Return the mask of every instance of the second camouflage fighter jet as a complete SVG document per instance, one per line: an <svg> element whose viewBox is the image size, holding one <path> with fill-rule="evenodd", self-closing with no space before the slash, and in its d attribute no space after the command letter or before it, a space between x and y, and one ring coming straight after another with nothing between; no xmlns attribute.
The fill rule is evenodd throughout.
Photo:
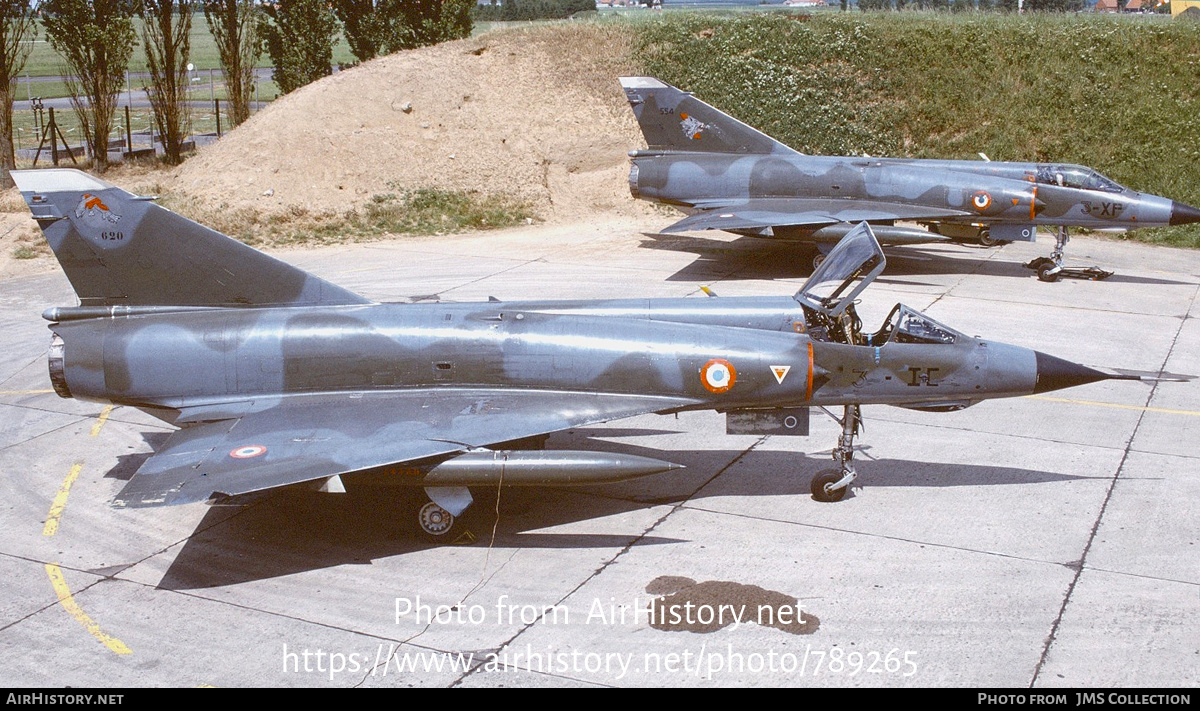
<svg viewBox="0 0 1200 711"><path fill-rule="evenodd" d="M130 479L113 502L123 508L206 502L296 484L338 492L362 483L423 487L431 500L418 511L419 525L431 536L445 536L472 500L468 486L593 484L670 471L678 465L628 454L528 449L529 443L559 430L648 413L712 410L726 412L728 432L807 435L809 407L840 406L842 431L831 468L813 478L812 494L821 501L841 499L855 475L853 456L862 404L880 403L933 411L957 410L989 398L1023 396L1125 375L1112 375L1021 347L970 337L900 304L875 332L864 332L853 307L856 296L884 267L885 258L866 223L849 232L796 296L383 304L345 290L85 173L71 170L15 171L12 176L80 300L80 305L50 308L49 377L58 395L138 408L178 427Z"/></svg>
<svg viewBox="0 0 1200 711"><path fill-rule="evenodd" d="M1029 263L1043 281L1055 281L1061 276L1104 277L1112 272L1064 268L1063 257L1069 226L1109 231L1200 222L1200 209L1162 197L1133 191L1087 167L1069 164L820 156L802 154L680 90L651 77L627 77L620 80L649 148L631 152L630 190L638 198L672 205L690 213L663 232L714 230L814 243L819 249L814 264L858 222L870 222L880 243L896 245L975 237L986 244L1034 240L1037 226L1058 227L1054 253Z"/></svg>

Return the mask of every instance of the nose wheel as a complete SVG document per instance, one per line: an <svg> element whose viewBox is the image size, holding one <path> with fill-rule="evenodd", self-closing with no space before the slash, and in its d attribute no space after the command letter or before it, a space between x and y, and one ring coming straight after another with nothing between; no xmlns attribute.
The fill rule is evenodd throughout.
<svg viewBox="0 0 1200 711"><path fill-rule="evenodd" d="M1039 280L1046 282L1055 282L1064 277L1093 280L1101 280L1113 275L1113 272L1104 270L1094 266L1085 268L1067 267L1063 266L1065 247L1069 239L1067 227L1058 227L1056 235L1056 245L1050 257L1039 257L1024 265L1035 271Z"/></svg>
<svg viewBox="0 0 1200 711"><path fill-rule="evenodd" d="M835 469L827 469L818 473L811 481L811 492L814 499L823 502L833 502L840 501L844 496L848 487L846 485L838 486L844 475L842 471Z"/></svg>
<svg viewBox="0 0 1200 711"><path fill-rule="evenodd" d="M811 481L810 489L814 499L823 502L836 502L843 498L857 475L853 463L853 447L854 439L861 427L861 412L859 404L844 405L843 419L834 418L842 427L842 434L837 447L833 450L832 456L839 467L820 471Z"/></svg>

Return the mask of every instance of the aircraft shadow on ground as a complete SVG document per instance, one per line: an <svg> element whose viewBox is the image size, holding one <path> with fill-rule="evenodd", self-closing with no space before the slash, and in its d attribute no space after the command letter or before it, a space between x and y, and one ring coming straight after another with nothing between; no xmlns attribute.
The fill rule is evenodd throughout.
<svg viewBox="0 0 1200 711"><path fill-rule="evenodd" d="M667 546L685 541L664 535L642 535L641 524L630 523L627 531L612 533L543 532L554 527L607 518L604 528L621 527L622 514L685 501L701 506L707 497L794 496L800 506L837 506L811 500L810 477L832 463L824 456L807 457L797 452L752 450L665 451L588 438L576 432L574 446L667 459L688 465L686 469L618 484L583 487L504 488L500 493L498 523L496 488L472 488L475 504L466 512L460 525L474 535L473 546L493 545L498 548L619 549L629 546ZM349 494L328 494L292 489L273 492L232 514L225 506L210 509L159 582L160 589L181 590L219 587L350 564L361 564L447 545L428 541L417 528L416 511L427 501L421 488L402 487L355 490L348 482ZM1018 468L862 458L857 487L942 487L1039 484L1093 478Z"/></svg>
<svg viewBox="0 0 1200 711"><path fill-rule="evenodd" d="M106 478L128 482L147 459L152 456L153 451L147 451L116 456L117 463L102 476ZM171 433L167 432L157 431L153 432L143 432L142 436L146 446L155 451L165 444Z"/></svg>
<svg viewBox="0 0 1200 711"><path fill-rule="evenodd" d="M811 260L816 248L806 244L753 237L740 237L729 240L674 234L643 233L642 248L696 254L695 260L669 277L666 281L679 281L709 283L719 280L774 280L807 278L812 272ZM1027 279L1037 282L1036 275L1021 262L1006 258L1001 247L988 248L976 245L935 243L927 245L885 248L888 266L878 283L915 286L932 286L936 284L906 279L925 275L978 275ZM1125 275L1119 273L1105 279L1112 282L1153 285L1192 284L1175 280ZM1068 252L1067 266L1085 266L1071 260Z"/></svg>

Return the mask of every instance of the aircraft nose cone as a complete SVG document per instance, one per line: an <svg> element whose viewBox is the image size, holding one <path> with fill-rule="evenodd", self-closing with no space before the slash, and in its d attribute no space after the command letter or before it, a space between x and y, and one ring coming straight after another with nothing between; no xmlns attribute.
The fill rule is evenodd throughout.
<svg viewBox="0 0 1200 711"><path fill-rule="evenodd" d="M1172 209L1169 224L1173 226L1186 224L1200 222L1200 209L1188 205L1180 202L1172 201Z"/></svg>
<svg viewBox="0 0 1200 711"><path fill-rule="evenodd" d="M1034 393L1042 393L1108 379L1113 379L1113 376L1094 369L1039 352L1035 351L1037 373Z"/></svg>

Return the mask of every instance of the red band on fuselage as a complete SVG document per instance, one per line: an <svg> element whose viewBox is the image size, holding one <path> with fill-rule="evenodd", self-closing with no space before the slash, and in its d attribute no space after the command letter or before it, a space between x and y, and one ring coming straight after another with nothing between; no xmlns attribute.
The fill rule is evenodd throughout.
<svg viewBox="0 0 1200 711"><path fill-rule="evenodd" d="M811 341L808 344L808 364L807 375L806 396L806 400L810 400L812 396L813 382L814 359L813 352L813 345Z"/></svg>

